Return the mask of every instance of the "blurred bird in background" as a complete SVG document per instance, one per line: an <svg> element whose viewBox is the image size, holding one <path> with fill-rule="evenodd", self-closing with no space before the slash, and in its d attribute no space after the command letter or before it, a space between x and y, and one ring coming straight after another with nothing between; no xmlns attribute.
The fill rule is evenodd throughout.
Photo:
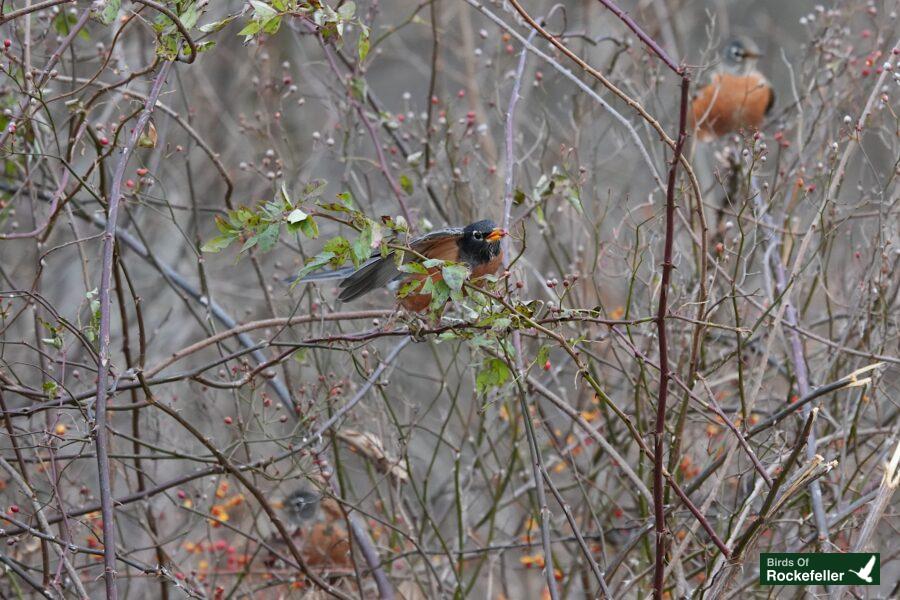
<svg viewBox="0 0 900 600"><path fill-rule="evenodd" d="M347 530L341 524L345 517L333 500L324 498L318 492L302 487L291 493L282 503L282 507L292 528L292 536L309 568L328 574L347 574L353 571L352 560ZM271 554L265 561L265 565L270 568L278 565L278 559ZM284 546L276 539L272 545Z"/></svg>
<svg viewBox="0 0 900 600"><path fill-rule="evenodd" d="M702 88L693 99L691 111L699 139L705 141L743 129L758 129L774 104L775 94L766 77L757 70L757 63L761 54L757 45L749 38L741 36L730 41L725 47L718 70L713 75L709 84Z"/></svg>

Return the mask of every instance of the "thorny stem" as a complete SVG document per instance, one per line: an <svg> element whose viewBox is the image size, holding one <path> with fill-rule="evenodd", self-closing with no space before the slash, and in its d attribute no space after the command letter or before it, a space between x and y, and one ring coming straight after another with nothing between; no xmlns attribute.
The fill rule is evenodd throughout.
<svg viewBox="0 0 900 600"><path fill-rule="evenodd" d="M110 291L119 204L122 194L123 179L129 160L152 113L172 63L164 62L155 78L143 110L126 145L121 152L111 185L103 244L101 275L98 297L100 303L99 346L100 369L98 373L95 422L94 427L103 523L104 558L106 595L109 600L114 600L119 596L116 581L116 549L114 508L112 502L109 456L109 440L107 426L107 387L111 368L110 345L110 330L112 317Z"/></svg>
<svg viewBox="0 0 900 600"><path fill-rule="evenodd" d="M666 407L670 374L668 360L668 347L665 322L668 308L668 294L671 275L674 243L675 197L675 189L677 181L677 169L686 138L688 104L689 100L690 78L686 74L682 80L679 119L679 132L669 172L666 200L666 222L662 279L660 287L657 322L660 374L655 433L654 472L654 484L653 488L656 537L656 546L654 578L654 598L661 600L664 587L666 540L667 534L665 520L664 442Z"/></svg>

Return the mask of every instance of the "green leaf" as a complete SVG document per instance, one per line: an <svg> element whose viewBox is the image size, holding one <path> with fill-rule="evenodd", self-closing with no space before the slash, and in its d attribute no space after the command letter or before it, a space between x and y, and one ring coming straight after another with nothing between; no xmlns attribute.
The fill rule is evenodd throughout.
<svg viewBox="0 0 900 600"><path fill-rule="evenodd" d="M327 241L323 248L323 252L331 253L333 257L331 261L333 265L338 266L342 265L349 257L351 250L350 242L346 239L340 236L338 236Z"/></svg>
<svg viewBox="0 0 900 600"><path fill-rule="evenodd" d="M352 19L356 11L356 7L355 3L351 0L343 4L338 10L338 14L342 20L348 20Z"/></svg>
<svg viewBox="0 0 900 600"><path fill-rule="evenodd" d="M397 293L397 297L401 298L405 298L410 295L417 292L421 288L424 281L417 279L412 279L401 286Z"/></svg>
<svg viewBox="0 0 900 600"><path fill-rule="evenodd" d="M536 362L539 367L543 367L544 364L548 361L550 354L550 347L547 345L542 345L537 355Z"/></svg>
<svg viewBox="0 0 900 600"><path fill-rule="evenodd" d="M241 253L246 252L257 244L259 240L259 235L254 235L249 237L242 246L240 250Z"/></svg>
<svg viewBox="0 0 900 600"><path fill-rule="evenodd" d="M358 264L368 259L372 252L373 231L371 222L368 222L352 245L354 264Z"/></svg>
<svg viewBox="0 0 900 600"><path fill-rule="evenodd" d="M443 266L442 271L443 279L451 290L458 293L462 288L463 284L468 276L469 272L468 268L462 264L452 264Z"/></svg>
<svg viewBox="0 0 900 600"><path fill-rule="evenodd" d="M428 271L425 266L420 263L416 262L410 262L398 266L398 268L401 272L413 274L418 274L427 275Z"/></svg>
<svg viewBox="0 0 900 600"><path fill-rule="evenodd" d="M490 358L482 365L482 369L476 377L476 390L480 395L491 389L499 387L506 383L511 377L510 371L506 363L500 359L496 358Z"/></svg>
<svg viewBox="0 0 900 600"><path fill-rule="evenodd" d="M248 23L237 35L245 36L245 42L254 35L260 31L261 25L260 21L253 20Z"/></svg>
<svg viewBox="0 0 900 600"><path fill-rule="evenodd" d="M199 18L200 14L195 3L191 3L185 11L178 16L186 29L189 30L195 26Z"/></svg>
<svg viewBox="0 0 900 600"><path fill-rule="evenodd" d="M262 232L257 235L259 248L263 252L268 252L277 244L279 237L279 233L280 227L276 222L265 227Z"/></svg>
<svg viewBox="0 0 900 600"><path fill-rule="evenodd" d="M352 77L350 84L351 91L355 99L362 102L367 98L367 84L365 78L361 77Z"/></svg>
<svg viewBox="0 0 900 600"><path fill-rule="evenodd" d="M406 159L407 164L414 167L420 164L423 153L422 151L420 151L409 154Z"/></svg>
<svg viewBox="0 0 900 600"><path fill-rule="evenodd" d="M309 218L309 215L302 210L297 208L290 213L287 218L288 223L294 224L305 220Z"/></svg>
<svg viewBox="0 0 900 600"><path fill-rule="evenodd" d="M429 310L434 311L439 311L449 299L451 295L451 291L448 285L443 281L439 280L435 281L431 278L429 278L428 282L433 282L431 288L427 293L431 293L431 301L429 306ZM427 283L423 288L423 293L427 285Z"/></svg>
<svg viewBox="0 0 900 600"><path fill-rule="evenodd" d="M263 32L270 35L276 34L279 29L282 21L282 16L277 16L272 18L265 21L262 28Z"/></svg>
<svg viewBox="0 0 900 600"><path fill-rule="evenodd" d="M197 28L203 33L211 33L218 32L238 18L238 13L227 17L221 20L205 24Z"/></svg>
<svg viewBox="0 0 900 600"><path fill-rule="evenodd" d="M319 230L317 224L313 218L309 217L299 222L301 223L299 224L301 232L308 238L313 239L318 238L319 234Z"/></svg>
<svg viewBox="0 0 900 600"><path fill-rule="evenodd" d="M411 195L413 191L413 184L409 177L404 174L400 176L400 185L403 190L407 195Z"/></svg>
<svg viewBox="0 0 900 600"><path fill-rule="evenodd" d="M224 234L215 237L206 242L201 248L201 251L205 253L217 253L226 248L234 241L235 236L230 234Z"/></svg>
<svg viewBox="0 0 900 600"><path fill-rule="evenodd" d="M259 19L264 21L272 18L278 16L277 12L273 7L258 0L250 0L250 5L254 8L255 14Z"/></svg>
<svg viewBox="0 0 900 600"><path fill-rule="evenodd" d="M41 341L57 349L61 349L63 345L62 339L59 337L55 337L51 338L42 338Z"/></svg>
<svg viewBox="0 0 900 600"><path fill-rule="evenodd" d="M42 384L42 388L48 396L48 397L52 399L56 398L58 391L58 385L53 381L46 381Z"/></svg>
<svg viewBox="0 0 900 600"><path fill-rule="evenodd" d="M369 52L370 44L368 32L367 28L363 28L360 34L358 41L357 49L358 53L358 59L360 63L364 62Z"/></svg>
<svg viewBox="0 0 900 600"><path fill-rule="evenodd" d="M323 267L329 264L335 257L334 253L325 251L310 259L297 273L291 287L292 288L310 273Z"/></svg>
<svg viewBox="0 0 900 600"><path fill-rule="evenodd" d="M100 12L100 20L105 26L110 24L117 18L121 5L121 0L106 0L102 9Z"/></svg>
<svg viewBox="0 0 900 600"><path fill-rule="evenodd" d="M303 193L304 198L311 198L320 196L325 190L327 186L327 180L312 180L304 186Z"/></svg>

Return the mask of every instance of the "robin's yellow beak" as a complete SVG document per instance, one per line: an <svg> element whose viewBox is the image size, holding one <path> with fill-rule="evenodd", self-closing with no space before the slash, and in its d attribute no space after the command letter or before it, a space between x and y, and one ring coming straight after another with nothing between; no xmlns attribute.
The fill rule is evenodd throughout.
<svg viewBox="0 0 900 600"><path fill-rule="evenodd" d="M493 243L498 241L507 235L508 233L505 229L501 228L495 228L485 238L487 242Z"/></svg>

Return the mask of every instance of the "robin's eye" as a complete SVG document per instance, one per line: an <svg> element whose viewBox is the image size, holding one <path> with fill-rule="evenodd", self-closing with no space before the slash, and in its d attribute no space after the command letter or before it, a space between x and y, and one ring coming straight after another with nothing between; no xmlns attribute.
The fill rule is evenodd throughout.
<svg viewBox="0 0 900 600"><path fill-rule="evenodd" d="M477 231L473 233L473 238L476 240L481 240L482 238L482 233L478 231Z"/></svg>

